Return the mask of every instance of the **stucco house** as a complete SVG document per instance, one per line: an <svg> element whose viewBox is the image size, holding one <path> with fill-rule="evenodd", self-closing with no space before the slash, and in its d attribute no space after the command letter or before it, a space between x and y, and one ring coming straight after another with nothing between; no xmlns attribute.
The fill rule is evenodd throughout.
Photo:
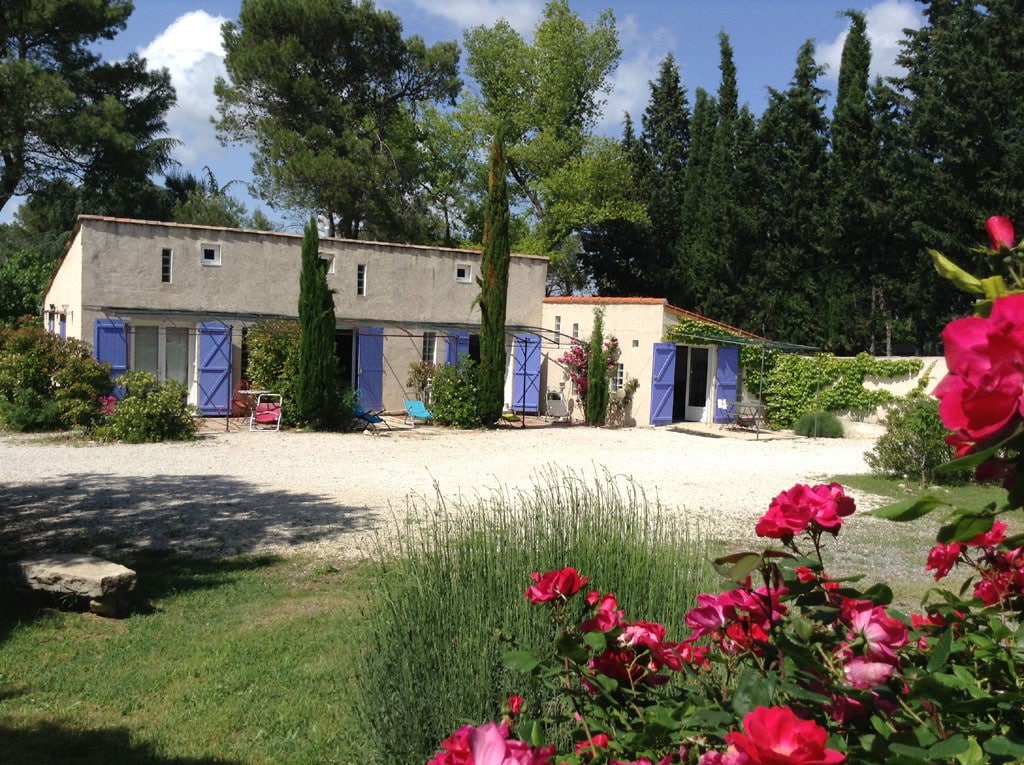
<svg viewBox="0 0 1024 765"><path fill-rule="evenodd" d="M97 359L110 362L115 374L128 369L148 370L162 379L178 379L189 390L189 399L204 415L226 415L233 392L246 370L246 329L260 320L297 317L301 235L82 215L79 219L43 297L44 324L54 333L91 342ZM338 353L342 372L362 393L364 406L401 411L408 394L406 383L411 364L423 360L441 364L478 351L480 252L325 237L320 240L320 256L327 261L328 285L334 292ZM544 257L513 255L510 269L507 314L510 367L508 399L515 397L514 385L534 392L539 386L539 340L534 333L540 324L548 261Z"/></svg>
<svg viewBox="0 0 1024 765"><path fill-rule="evenodd" d="M543 331L542 378L547 391L561 392L565 397L573 396L571 381L561 361L574 339L587 343L593 328L595 309L603 310L604 335L615 336L619 342L620 356L612 382L612 392L622 388L631 377L640 382L633 399L632 418L638 424L664 425L682 421L707 423L722 421L730 404L736 401L740 386L738 346L718 344L712 340L695 346L666 341L668 330L682 319L699 321L723 333L760 341L757 336L671 305L663 298L545 297L542 314Z"/></svg>

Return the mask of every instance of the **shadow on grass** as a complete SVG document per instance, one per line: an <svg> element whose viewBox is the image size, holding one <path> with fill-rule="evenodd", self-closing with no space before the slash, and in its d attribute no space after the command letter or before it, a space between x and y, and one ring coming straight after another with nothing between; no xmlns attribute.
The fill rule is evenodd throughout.
<svg viewBox="0 0 1024 765"><path fill-rule="evenodd" d="M113 762L122 765L154 765L163 764L194 765L207 764L229 765L234 761L218 758L175 758L158 755L152 745L132 742L129 731L124 728L112 728L73 730L54 724L44 724L31 728L10 728L0 725L0 751L4 752L3 761L25 765L60 765L64 763L79 765L108 765Z"/></svg>

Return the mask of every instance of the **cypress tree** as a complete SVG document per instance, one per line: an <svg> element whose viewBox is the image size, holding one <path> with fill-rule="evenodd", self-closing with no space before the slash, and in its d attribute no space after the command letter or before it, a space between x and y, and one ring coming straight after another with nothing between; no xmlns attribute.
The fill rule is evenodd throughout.
<svg viewBox="0 0 1024 765"><path fill-rule="evenodd" d="M488 184L488 193L485 204L484 238L481 261L480 294L478 300L481 312L480 363L478 370L478 394L477 403L481 424L492 425L501 417L503 406L505 366L505 322L510 260L508 187L507 182L507 165L502 137L497 136L492 144Z"/></svg>
<svg viewBox="0 0 1024 765"><path fill-rule="evenodd" d="M305 229L302 243L299 302L300 340L299 364L295 388L297 418L315 430L333 430L339 427L340 413L335 346L335 320L333 298L326 280L326 264L319 256L319 236L315 219L311 219Z"/></svg>
<svg viewBox="0 0 1024 765"><path fill-rule="evenodd" d="M601 426L605 424L609 396L608 355L604 348L603 335L603 312L595 308L594 315L594 325L590 340L588 360L588 382L586 402L586 417L587 423L593 426Z"/></svg>

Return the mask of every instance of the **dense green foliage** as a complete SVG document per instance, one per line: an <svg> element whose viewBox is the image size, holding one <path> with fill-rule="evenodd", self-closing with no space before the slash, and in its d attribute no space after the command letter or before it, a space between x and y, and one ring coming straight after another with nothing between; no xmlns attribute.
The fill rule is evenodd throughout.
<svg viewBox="0 0 1024 765"><path fill-rule="evenodd" d="M886 430L870 451L865 454L865 461L874 473L883 476L908 478L925 483L940 479L948 481L962 481L966 475L963 471L937 474L935 469L953 459L955 449L944 441L949 432L943 424L938 412L938 400L916 391L887 405L885 419Z"/></svg>
<svg viewBox="0 0 1024 765"><path fill-rule="evenodd" d="M302 243L298 309L300 333L298 366L294 394L298 420L316 430L336 430L341 426L339 399L338 362L335 350L336 325L333 296L326 279L326 262L319 257L319 234L315 220L311 219L306 226Z"/></svg>
<svg viewBox="0 0 1024 765"><path fill-rule="evenodd" d="M496 137L492 147L488 194L485 207L484 245L481 257L480 295L478 300L481 316L480 345L480 363L477 372L477 390L479 422L487 427L499 421L503 410L506 361L505 343L506 339L505 326L509 273L511 257L509 239L509 207L506 158L501 137Z"/></svg>
<svg viewBox="0 0 1024 765"><path fill-rule="evenodd" d="M371 589L380 596L368 616L366 643L375 649L362 653L356 673L361 679L358 698L353 700L364 716L364 725L381 762L410 765L426 762L451 730L452 720L498 719L508 694L517 693L539 709L541 681L510 672L501 666L501 655L511 647L542 648L550 638L550 620L523 598L529 573L571 564L600 578L601 586L613 588L623 608L645 608L645 618L677 622L696 595L711 585L705 540L700 539L637 487L605 476L591 485L578 475L551 473L540 477L532 489L510 497L506 492L452 506L440 498L428 508L431 524L403 522L392 536L398 548L382 545Z"/></svg>
<svg viewBox="0 0 1024 765"><path fill-rule="evenodd" d="M171 379L161 384L152 373L141 371L133 371L117 376L115 382L122 394L113 411L95 432L99 438L135 443L181 440L194 439L198 426L199 411L187 403L187 391L180 382Z"/></svg>
<svg viewBox="0 0 1024 765"><path fill-rule="evenodd" d="M76 427L88 429L95 425L101 414L100 398L111 390L109 365L99 363L92 357L89 345L76 340L63 341L35 324L16 328L0 328L0 425L10 430L25 431L43 431Z"/></svg>
<svg viewBox="0 0 1024 765"><path fill-rule="evenodd" d="M815 411L802 414L793 425L794 432L798 435L815 438L842 438L845 433L841 422L832 412Z"/></svg>
<svg viewBox="0 0 1024 765"><path fill-rule="evenodd" d="M315 211L328 219L328 234L354 238L364 235L382 240L417 241L433 236L428 224L430 199L419 193L419 175L426 160L421 129L414 118L419 107L433 101L451 102L459 89L457 45L447 41L428 47L418 35L403 40L401 22L395 14L374 8L373 3L349 0L243 0L237 20L225 23L223 31L227 79L218 79L215 89L219 104L218 132L227 141L251 142L256 148L253 171L260 194L277 206Z"/></svg>
<svg viewBox="0 0 1024 765"><path fill-rule="evenodd" d="M920 371L922 364L920 360L879 360L862 353L852 359L841 359L825 352L809 358L793 354L773 352L763 380L754 378L751 388L760 391L765 404L768 421L772 426L786 428L791 427L802 413L813 411L865 413L873 411L876 407L893 399L892 394L883 389L870 389L864 386L866 376L889 379L913 375Z"/></svg>
<svg viewBox="0 0 1024 765"><path fill-rule="evenodd" d="M288 405L295 402L296 381L298 376L300 336L300 328L297 321L278 320L257 323L249 328L247 334L248 358L248 375L251 389L270 390L281 394L285 403L282 409L282 423L296 424L295 407Z"/></svg>
<svg viewBox="0 0 1024 765"><path fill-rule="evenodd" d="M430 411L438 424L447 425L459 428L474 428L480 426L480 415L478 389L478 366L470 357L463 355L457 363L439 366L431 377L431 390Z"/></svg>

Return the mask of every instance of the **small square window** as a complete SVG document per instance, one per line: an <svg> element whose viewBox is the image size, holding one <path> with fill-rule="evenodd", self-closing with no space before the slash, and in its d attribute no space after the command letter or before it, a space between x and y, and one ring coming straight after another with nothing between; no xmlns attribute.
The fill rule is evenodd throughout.
<svg viewBox="0 0 1024 765"><path fill-rule="evenodd" d="M356 285L356 292L357 296L366 296L366 264L357 264Z"/></svg>
<svg viewBox="0 0 1024 765"><path fill-rule="evenodd" d="M162 250L161 269L161 283L171 283L172 279L172 267L173 253L170 248L165 248Z"/></svg>
<svg viewBox="0 0 1024 765"><path fill-rule="evenodd" d="M470 264L456 264L455 276L456 282L463 283L467 283L471 282L472 276L472 269Z"/></svg>
<svg viewBox="0 0 1024 765"><path fill-rule="evenodd" d="M201 264L207 266L221 266L221 248L219 244L207 244L205 243L200 245L201 259Z"/></svg>

